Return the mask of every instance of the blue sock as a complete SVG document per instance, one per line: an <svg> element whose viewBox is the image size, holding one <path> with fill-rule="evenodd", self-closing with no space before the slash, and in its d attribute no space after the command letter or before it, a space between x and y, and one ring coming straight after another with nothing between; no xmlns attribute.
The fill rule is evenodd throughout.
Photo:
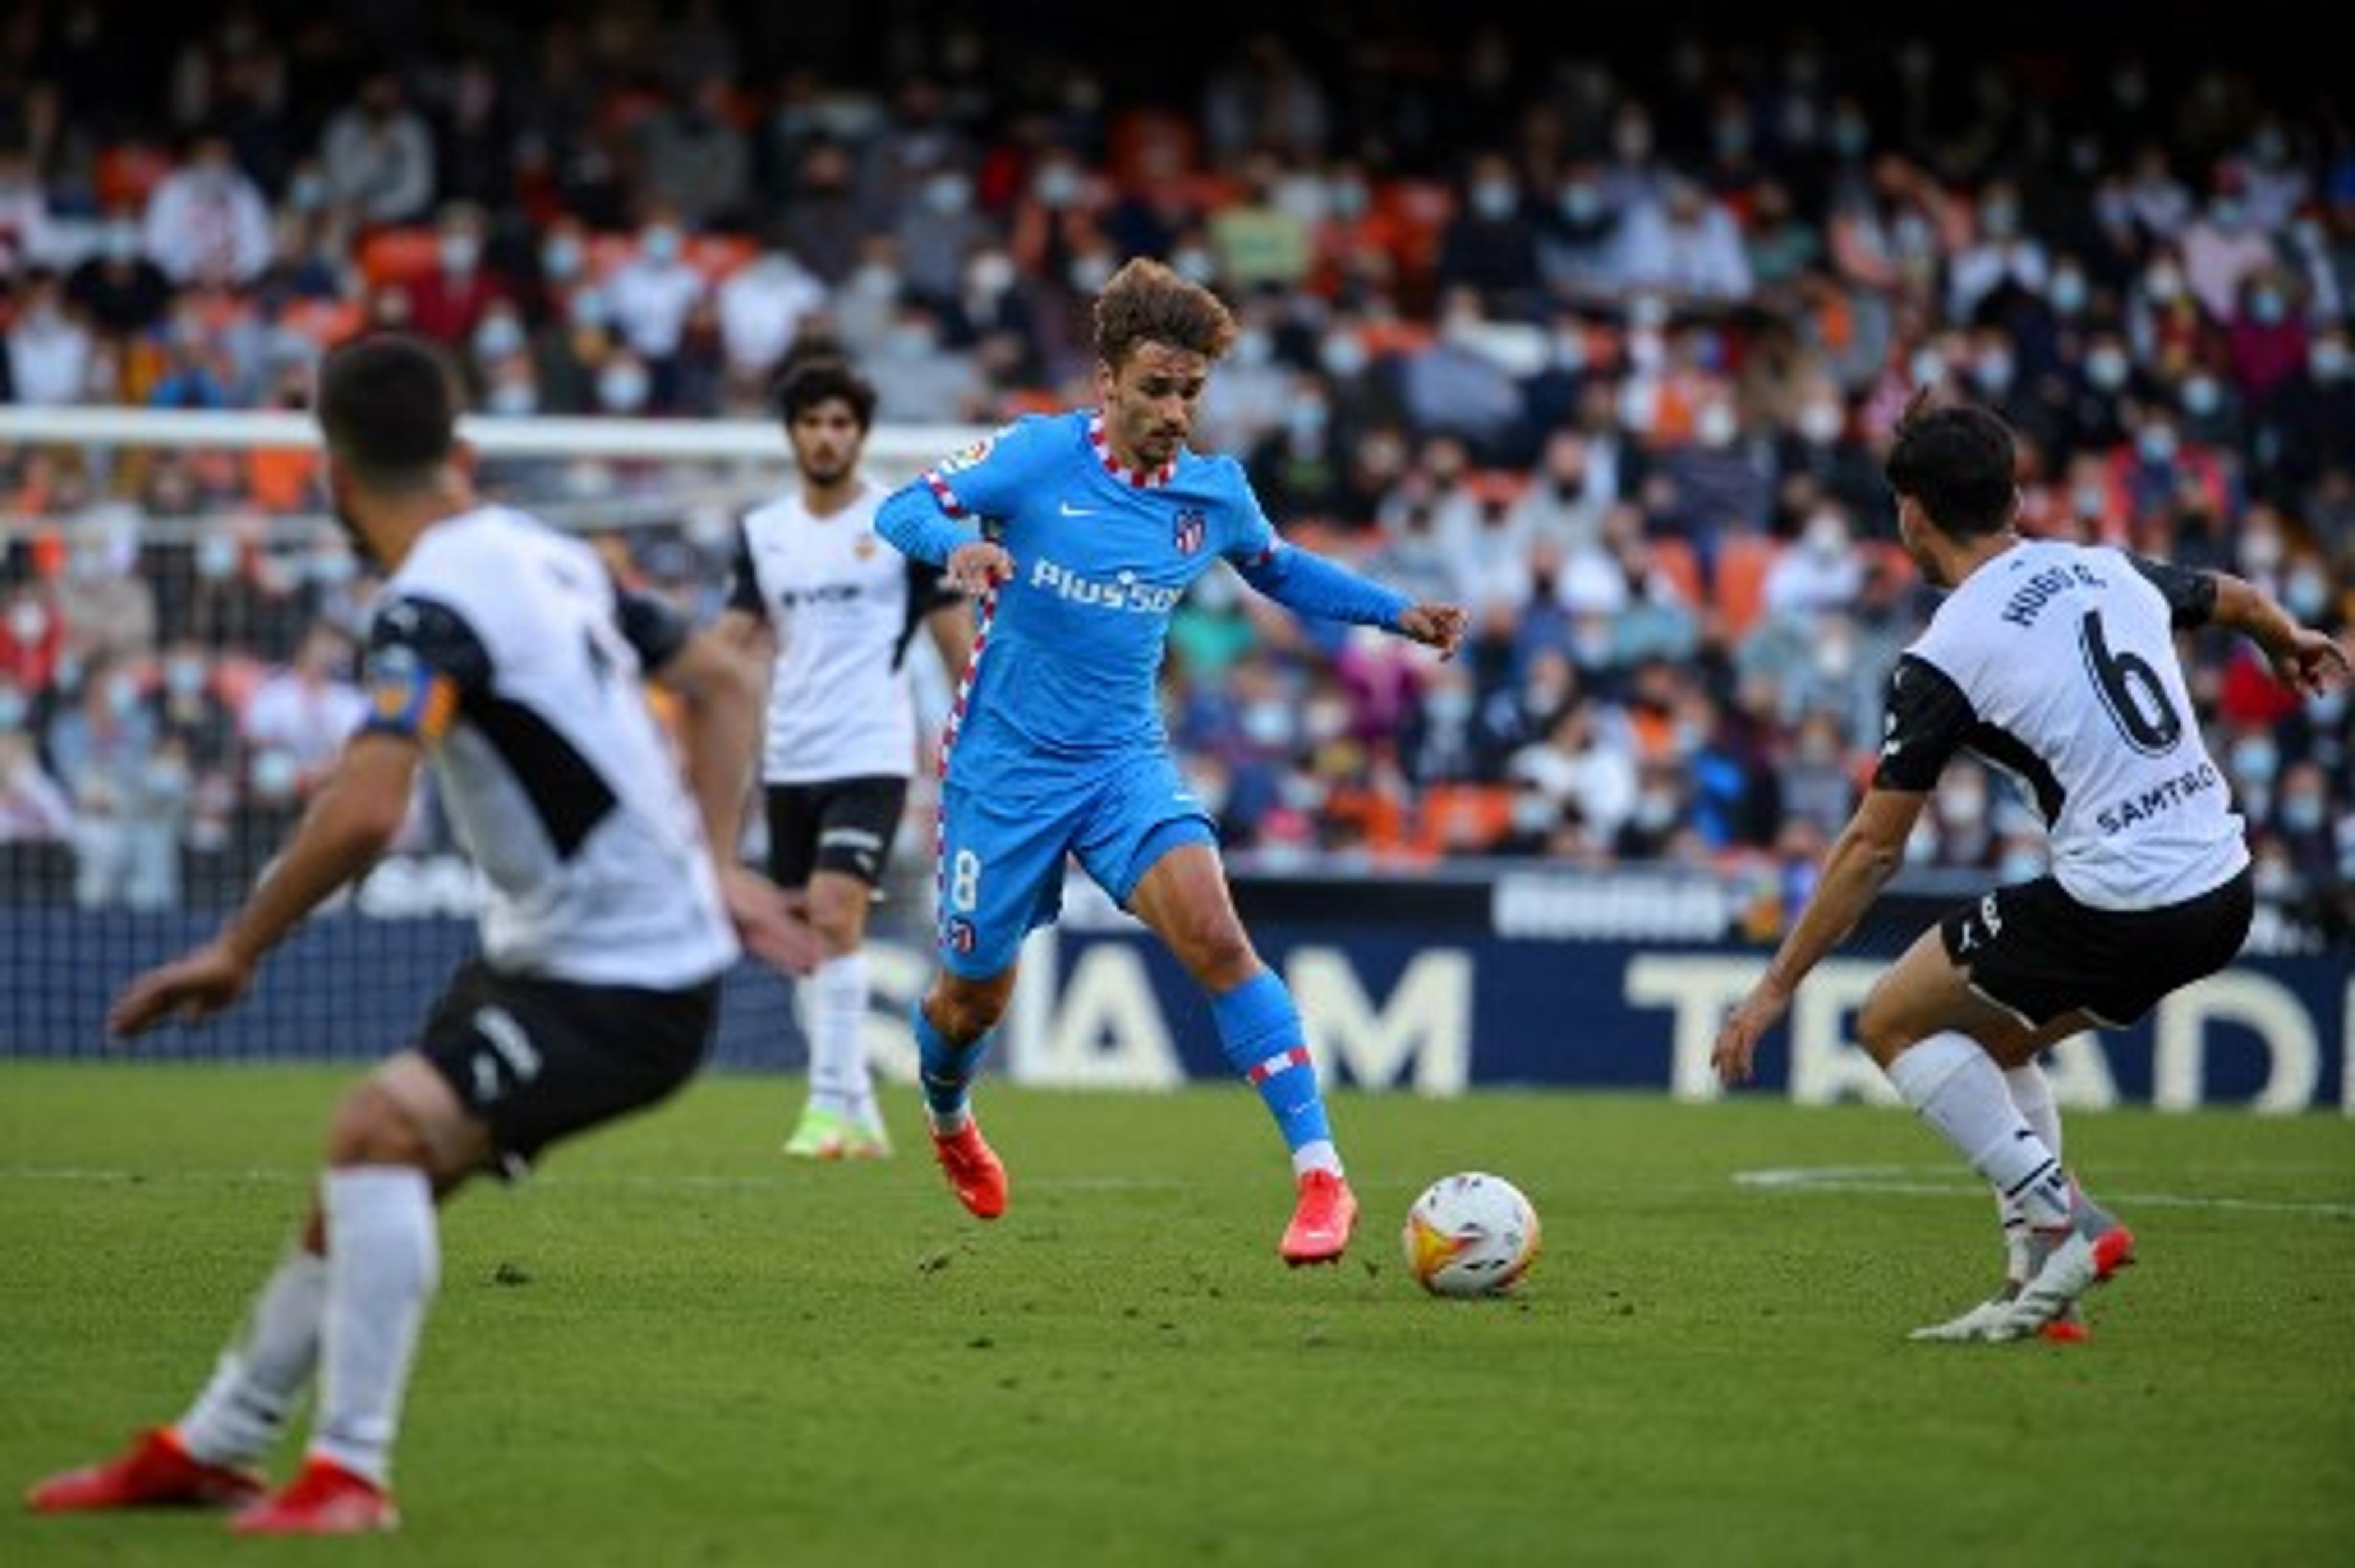
<svg viewBox="0 0 2355 1568"><path fill-rule="evenodd" d="M986 1053L994 1029L962 1046L951 1044L931 1023L920 1000L912 1010L913 1031L919 1048L921 1089L925 1104L935 1118L961 1120L966 1110L970 1085Z"/></svg>
<svg viewBox="0 0 2355 1568"><path fill-rule="evenodd" d="M1263 968L1241 985L1211 998L1211 1012L1228 1061L1254 1087L1274 1118L1289 1149L1296 1152L1311 1143L1331 1143L1331 1132L1297 1009L1284 985L1272 970Z"/></svg>

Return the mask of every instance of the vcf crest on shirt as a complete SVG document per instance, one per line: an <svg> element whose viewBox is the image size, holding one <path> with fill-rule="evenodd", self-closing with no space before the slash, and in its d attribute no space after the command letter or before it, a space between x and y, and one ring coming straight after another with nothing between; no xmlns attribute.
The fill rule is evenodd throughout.
<svg viewBox="0 0 2355 1568"><path fill-rule="evenodd" d="M1201 548L1206 533L1206 519L1199 510L1187 509L1177 513L1173 532L1173 543L1180 555L1192 556Z"/></svg>

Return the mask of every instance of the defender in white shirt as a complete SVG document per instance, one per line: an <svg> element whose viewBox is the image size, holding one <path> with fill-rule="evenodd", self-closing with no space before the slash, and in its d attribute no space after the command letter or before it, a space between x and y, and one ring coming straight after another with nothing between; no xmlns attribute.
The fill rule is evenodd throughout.
<svg viewBox="0 0 2355 1568"><path fill-rule="evenodd" d="M808 1100L784 1150L796 1157L836 1159L888 1156L891 1147L876 1103L862 1037L869 994L863 944L870 904L887 867L919 752L916 705L906 657L918 627L928 629L952 681L964 669L975 635L971 612L933 567L906 558L874 534L873 516L887 490L862 476L858 466L878 400L872 386L841 360L821 358L788 365L776 385L775 404L799 472L795 488L743 517L723 635L738 646L758 649L773 662L762 765L771 873L814 931L820 958L810 978Z"/></svg>
<svg viewBox="0 0 2355 1568"><path fill-rule="evenodd" d="M1991 891L1927 932L1880 980L1857 1019L1858 1035L1902 1094L1993 1185L2014 1249L2007 1285L1994 1298L1913 1337L1941 1340L2082 1339L2079 1298L2133 1258L2134 1236L2086 1198L2061 1164L2059 1116L2037 1054L2087 1027L2133 1023L2171 991L2224 967L2244 942L2254 908L2243 825L2203 742L2173 642L2177 630L2212 624L2253 637L2286 686L2312 692L2350 674L2349 652L2235 576L2183 570L2109 549L2021 539L2011 432L1995 414L1968 404L1925 410L1917 396L1885 461L1905 547L1931 582L1951 592L1891 675L1886 733L1873 785L1828 856L1818 889L1756 986L1721 1029L1714 1061L1724 1083L1747 1079L1761 1036L1781 1018L1805 975L1851 930L1902 860L1905 843L1947 760L1964 749L2019 778L2051 831L2052 874Z"/></svg>
<svg viewBox="0 0 2355 1568"><path fill-rule="evenodd" d="M420 765L431 760L460 835L489 882L480 958L464 965L415 1039L346 1097L331 1124L327 1164L300 1241L278 1264L206 1388L179 1422L147 1432L121 1457L40 1483L27 1499L37 1511L244 1503L232 1523L244 1534L346 1533L393 1528L389 1460L404 1390L440 1264L435 1205L481 1171L514 1174L549 1144L663 1101L694 1073L712 1038L721 978L745 945L783 966L802 957L784 895L729 854L751 763L760 671L712 634L693 637L666 607L624 594L585 545L473 495L471 454L455 442L459 381L441 352L418 338L388 334L338 347L323 364L317 402L334 502L358 546L391 571L374 619L367 671L370 709L266 879L211 943L132 982L109 1014L117 1033L210 1016L244 995L262 957L323 901L367 870L401 827ZM270 1451L316 1372L321 1392L304 1467L287 1488L267 1498L251 1465ZM678 694L685 776L648 704L648 673Z"/></svg>

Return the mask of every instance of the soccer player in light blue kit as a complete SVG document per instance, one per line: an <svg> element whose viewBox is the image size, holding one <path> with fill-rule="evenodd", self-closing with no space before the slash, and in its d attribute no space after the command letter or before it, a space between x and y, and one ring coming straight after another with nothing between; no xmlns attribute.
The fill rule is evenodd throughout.
<svg viewBox="0 0 2355 1568"><path fill-rule="evenodd" d="M943 461L882 503L874 527L884 539L980 598L975 646L943 735L937 939L943 969L914 1013L924 1095L939 1159L964 1207L985 1220L1004 1212L1007 1176L972 1116L968 1090L1011 993L1022 938L1058 914L1066 854L1157 934L1206 992L1226 1059L1263 1096L1291 1150L1298 1200L1278 1250L1292 1265L1338 1260L1357 1218L1291 994L1255 953L1231 903L1210 819L1180 774L1161 716L1156 686L1171 614L1190 583L1222 557L1253 587L1300 613L1381 627L1453 656L1465 633L1460 607L1416 603L1278 539L1234 459L1197 455L1186 444L1211 367L1234 341L1236 322L1214 293L1141 258L1110 279L1094 305L1097 410L1024 418Z"/></svg>

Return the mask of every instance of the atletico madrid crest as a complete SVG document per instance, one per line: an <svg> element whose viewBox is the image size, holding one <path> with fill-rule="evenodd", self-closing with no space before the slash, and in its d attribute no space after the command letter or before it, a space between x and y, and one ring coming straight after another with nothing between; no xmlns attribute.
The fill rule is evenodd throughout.
<svg viewBox="0 0 2355 1568"><path fill-rule="evenodd" d="M1173 541L1179 553L1189 556L1200 549L1206 533L1206 521L1202 512L1192 510L1178 512L1174 526Z"/></svg>

